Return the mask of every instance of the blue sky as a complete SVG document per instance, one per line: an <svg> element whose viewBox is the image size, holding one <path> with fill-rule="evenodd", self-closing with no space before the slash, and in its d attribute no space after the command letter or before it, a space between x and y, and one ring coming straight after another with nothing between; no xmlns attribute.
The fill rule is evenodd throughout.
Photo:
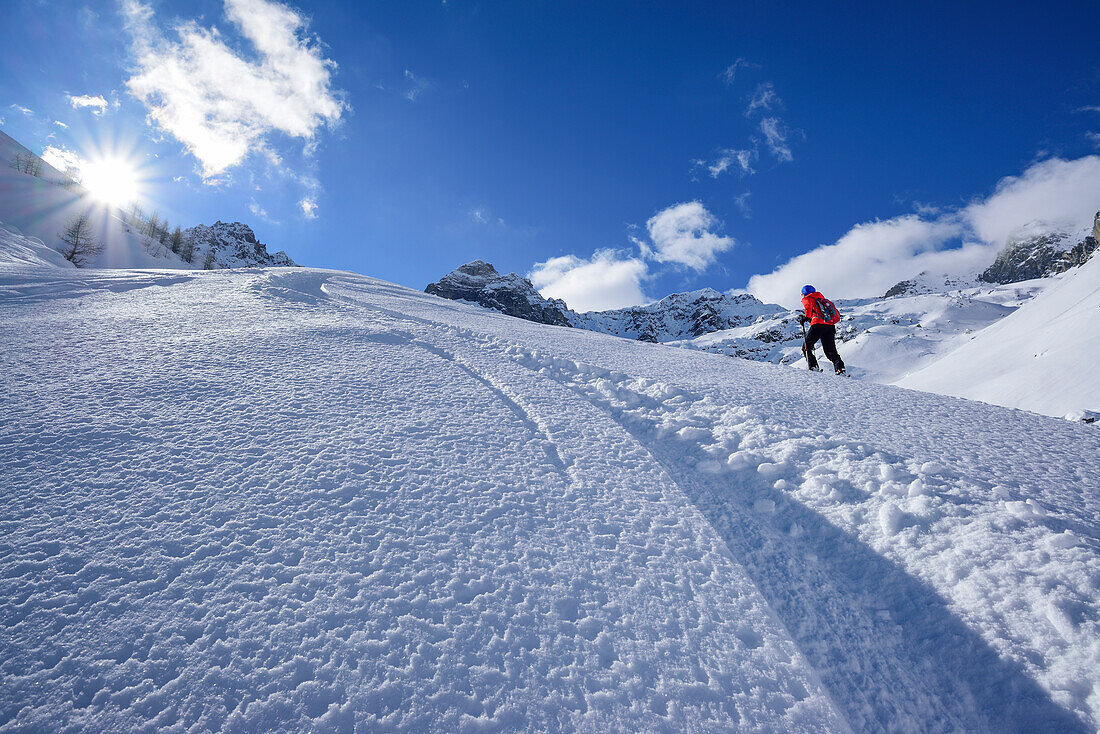
<svg viewBox="0 0 1100 734"><path fill-rule="evenodd" d="M1100 18L1096 3L819 3L343 2L270 3L266 0L96 3L13 1L0 34L2 129L38 152L49 146L85 157L116 148L143 162L145 203L181 225L234 219L251 223L261 240L304 264L353 270L418 288L472 258L533 276L537 285L579 307L623 305L691 287L745 288L776 301L800 279L819 279L839 295L860 295L916 268L972 265L1033 218L1077 227L1100 201L1100 93L1100 52L1092 33ZM187 110L219 110L222 119L197 125Z"/></svg>

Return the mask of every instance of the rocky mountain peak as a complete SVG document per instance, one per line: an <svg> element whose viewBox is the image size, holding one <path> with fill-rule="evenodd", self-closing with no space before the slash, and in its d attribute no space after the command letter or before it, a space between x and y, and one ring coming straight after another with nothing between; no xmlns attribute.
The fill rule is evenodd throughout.
<svg viewBox="0 0 1100 734"><path fill-rule="evenodd" d="M254 232L248 225L240 222L223 222L219 220L212 226L200 224L184 230L183 235L195 244L195 253L191 261L216 269L236 267L293 267L297 264L289 258L284 251L269 254L265 245L258 241Z"/></svg>
<svg viewBox="0 0 1100 734"><path fill-rule="evenodd" d="M1097 214L1091 234L1084 232L1076 234L1062 231L1047 232L1012 241L999 253L993 264L978 276L979 280L988 283L1005 284L1052 276L1084 264L1096 250L1100 231L1100 213Z"/></svg>
<svg viewBox="0 0 1100 734"><path fill-rule="evenodd" d="M500 275L493 265L484 261L479 259L465 264L456 269L456 272L474 277L483 278L492 278Z"/></svg>
<svg viewBox="0 0 1100 734"><path fill-rule="evenodd" d="M544 298L533 286L530 281L514 273L502 275L490 264L481 260L475 260L456 268L438 281L427 286L425 292L445 298L470 302L522 319L552 325L571 326L570 313L563 302Z"/></svg>
<svg viewBox="0 0 1100 734"><path fill-rule="evenodd" d="M762 318L783 310L780 306L764 304L749 293L733 295L719 292L711 287L697 290L672 294L653 304L599 312L591 312L575 315L574 326L644 341L661 342L690 338L705 334L751 324Z"/></svg>

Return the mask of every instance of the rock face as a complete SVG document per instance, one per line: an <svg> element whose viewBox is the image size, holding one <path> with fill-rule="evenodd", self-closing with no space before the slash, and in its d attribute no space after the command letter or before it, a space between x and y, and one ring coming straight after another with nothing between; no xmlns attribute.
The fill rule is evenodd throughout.
<svg viewBox="0 0 1100 734"><path fill-rule="evenodd" d="M978 276L981 281L989 283L1006 284L1055 275L1085 263L1096 250L1100 235L1100 212L1094 221L1092 234L1077 241L1077 237L1063 232L1048 233L1010 244L997 257L993 264Z"/></svg>
<svg viewBox="0 0 1100 734"><path fill-rule="evenodd" d="M213 226L199 225L184 230L183 235L194 244L194 253L191 261L198 265L216 269L247 267L294 267L298 266L282 250L272 254L267 252L266 246L258 241L252 229L248 226L239 222L228 223L217 221Z"/></svg>
<svg viewBox="0 0 1100 734"><path fill-rule="evenodd" d="M660 342L692 338L700 335L751 324L786 310L776 305L765 304L749 294L732 295L724 294L710 288L673 294L653 304L614 310L574 314L573 326L643 341Z"/></svg>
<svg viewBox="0 0 1100 734"><path fill-rule="evenodd" d="M479 259L459 267L436 282L427 286L424 292L445 298L470 302L519 318L549 325L572 326L568 309L563 301L552 299L548 300L536 291L530 281L514 273L502 275L490 264Z"/></svg>

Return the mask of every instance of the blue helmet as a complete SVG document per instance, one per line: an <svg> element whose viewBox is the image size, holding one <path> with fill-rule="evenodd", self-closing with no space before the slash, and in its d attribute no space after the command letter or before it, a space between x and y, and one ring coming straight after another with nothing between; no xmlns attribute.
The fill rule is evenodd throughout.
<svg viewBox="0 0 1100 734"><path fill-rule="evenodd" d="M815 292L817 290L811 285L805 285L801 290L801 295L805 296Z"/></svg>

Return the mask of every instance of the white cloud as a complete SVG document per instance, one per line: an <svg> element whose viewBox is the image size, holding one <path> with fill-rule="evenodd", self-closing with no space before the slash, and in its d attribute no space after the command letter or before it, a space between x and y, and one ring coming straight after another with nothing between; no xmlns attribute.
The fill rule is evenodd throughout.
<svg viewBox="0 0 1100 734"><path fill-rule="evenodd" d="M673 205L657 213L647 221L647 229L653 247L642 245L642 254L664 264L670 262L690 267L698 272L714 262L717 254L731 248L736 243L732 238L718 235L711 232L720 224L698 200Z"/></svg>
<svg viewBox="0 0 1100 734"><path fill-rule="evenodd" d="M774 85L770 82L764 82L758 86L746 110L746 116L750 116L758 110L769 110L782 105L782 101L775 92Z"/></svg>
<svg viewBox="0 0 1100 734"><path fill-rule="evenodd" d="M793 162L793 155L787 140L787 130L780 120L773 117L761 119L759 125L760 129L765 137L765 141L769 149L779 162Z"/></svg>
<svg viewBox="0 0 1100 734"><path fill-rule="evenodd" d="M694 201L674 205L660 211L647 221L648 242L632 238L639 248L639 256L608 249L596 251L589 259L566 255L535 264L528 276L536 288L546 297L563 299L571 308L580 311L615 309L648 302L641 285L650 275L647 260L682 265L699 271L713 263L717 254L735 245L734 239L713 233L719 223L700 202Z"/></svg>
<svg viewBox="0 0 1100 734"><path fill-rule="evenodd" d="M11 104L10 108L18 111L27 116L30 116L34 114L32 110L28 108L21 106L17 104Z"/></svg>
<svg viewBox="0 0 1100 734"><path fill-rule="evenodd" d="M182 142L201 163L204 179L209 179L240 163L248 154L265 149L269 135L276 132L310 141L323 125L336 123L346 107L331 84L335 63L323 57L318 41L304 34L308 20L290 7L267 0L225 0L226 17L255 51L255 60L243 57L216 29L207 29L194 22L183 22L174 27L176 40L166 38L155 24L152 9L138 0L122 0L136 62L133 76L126 82L130 92L147 105L150 120Z"/></svg>
<svg viewBox="0 0 1100 734"><path fill-rule="evenodd" d="M1096 147L1100 148L1100 133L1090 131L1085 133L1085 137Z"/></svg>
<svg viewBox="0 0 1100 734"><path fill-rule="evenodd" d="M70 127L65 123L63 122L58 120L54 120L53 124L60 127L64 129Z"/></svg>
<svg viewBox="0 0 1100 734"><path fill-rule="evenodd" d="M304 198L299 201L300 209L304 217L308 219L313 219L317 218L317 212L318 204L314 199L308 198Z"/></svg>
<svg viewBox="0 0 1100 734"><path fill-rule="evenodd" d="M770 274L752 276L746 289L765 302L793 305L798 302L801 286L811 283L831 298L879 296L895 283L938 264L929 260L929 254L935 255L939 247L963 233L959 223L951 221L926 221L914 214L888 220L858 224L834 244L822 246L794 258Z"/></svg>
<svg viewBox="0 0 1100 734"><path fill-rule="evenodd" d="M535 288L546 297L563 299L570 308L579 311L602 310L620 308L648 302L641 285L649 269L644 261L635 257L625 257L620 253L610 250L599 250L586 260L573 255L557 257L535 264L528 276Z"/></svg>
<svg viewBox="0 0 1100 734"><path fill-rule="evenodd" d="M271 224L279 224L279 222L271 218L267 211L254 200L250 200L249 208L252 214Z"/></svg>
<svg viewBox="0 0 1100 734"><path fill-rule="evenodd" d="M415 74L411 70L405 69L404 76L409 85L403 95L408 101L415 101L419 97L421 93L432 86L432 82Z"/></svg>
<svg viewBox="0 0 1100 734"><path fill-rule="evenodd" d="M724 149L719 152L717 158L712 162L696 161L696 165L702 165L706 167L711 177L716 178L728 170L735 164L741 176L754 174L753 163L758 157L758 151L754 148L750 149Z"/></svg>
<svg viewBox="0 0 1100 734"><path fill-rule="evenodd" d="M1100 156L1093 155L1070 161L1053 158L1034 164L1019 176L1007 177L998 182L992 195L983 201L973 203L966 207L963 213L977 237L985 242L1003 245L1009 238L1024 235L1030 231L1057 229L1076 230L1090 225L1094 214L1100 207Z"/></svg>
<svg viewBox="0 0 1100 734"><path fill-rule="evenodd" d="M738 72L742 69L759 69L761 65L749 62L742 58L738 58L723 71L719 76L724 79L727 85L733 83L736 79Z"/></svg>
<svg viewBox="0 0 1100 734"><path fill-rule="evenodd" d="M108 102L103 96L99 95L91 96L93 95L69 95L68 98L71 105L74 109L85 108L91 108L93 113L98 116L103 115L108 107Z"/></svg>
<svg viewBox="0 0 1100 734"><path fill-rule="evenodd" d="M1089 156L1075 160L1051 159L1034 164L1021 175L1001 179L990 196L955 210L924 209L924 214L911 214L887 220L858 224L836 242L795 257L769 274L752 276L746 289L764 301L795 305L801 285L811 283L831 297L848 298L879 296L896 283L924 272L962 274L983 269L1009 240L1037 230L1061 229L1077 231L1088 227L1100 203L1100 156Z"/></svg>
<svg viewBox="0 0 1100 734"><path fill-rule="evenodd" d="M751 195L751 192L747 191L733 198L735 204L741 212L744 217L748 218L751 213L751 209L748 200Z"/></svg>

